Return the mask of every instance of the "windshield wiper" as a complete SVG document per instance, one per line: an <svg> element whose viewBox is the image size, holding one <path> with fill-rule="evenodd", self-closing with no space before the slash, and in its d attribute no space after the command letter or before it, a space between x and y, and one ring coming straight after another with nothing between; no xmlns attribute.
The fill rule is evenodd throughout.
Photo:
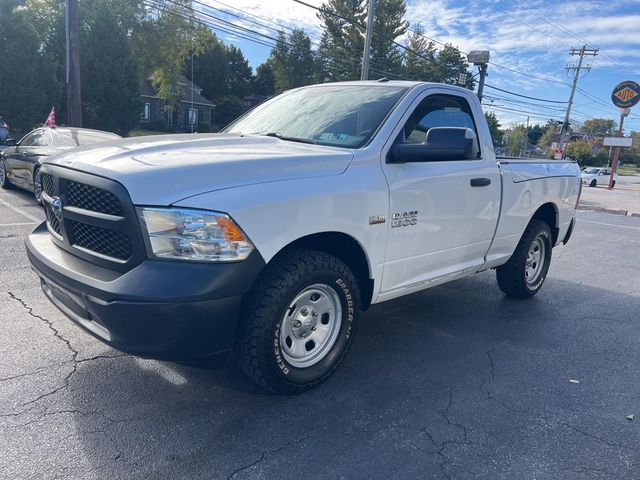
<svg viewBox="0 0 640 480"><path fill-rule="evenodd" d="M277 138L281 140L288 141L303 143L312 144L317 144L317 142L313 140L304 138L285 136L279 133L275 132L270 132L266 133L261 133L257 134L260 135Z"/></svg>

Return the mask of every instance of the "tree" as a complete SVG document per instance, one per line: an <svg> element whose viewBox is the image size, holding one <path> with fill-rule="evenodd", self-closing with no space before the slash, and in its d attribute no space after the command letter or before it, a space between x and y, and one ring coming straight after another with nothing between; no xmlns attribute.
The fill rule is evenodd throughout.
<svg viewBox="0 0 640 480"><path fill-rule="evenodd" d="M459 85L467 88L473 90L475 83L473 76L469 73L469 65L466 59L459 49L450 44L446 44L439 52L437 56L437 81L450 84Z"/></svg>
<svg viewBox="0 0 640 480"><path fill-rule="evenodd" d="M216 107L212 111L212 130L215 131L219 130L241 115L247 109L244 103L238 97L229 95L216 99Z"/></svg>
<svg viewBox="0 0 640 480"><path fill-rule="evenodd" d="M327 81L354 80L360 78L360 69L364 45L363 27L366 23L366 11L363 0L330 0L321 6L322 11L317 14L323 25L323 31L318 50L318 54L322 63L322 74L319 81Z"/></svg>
<svg viewBox="0 0 640 480"><path fill-rule="evenodd" d="M52 106L61 106L60 85L56 79L54 58L50 53L43 51L40 38L25 9L17 8L18 2L14 0L1 0L0 5L0 57L2 61L0 72L0 111L7 122L14 128L23 132L29 131L37 124L43 123Z"/></svg>
<svg viewBox="0 0 640 480"><path fill-rule="evenodd" d="M551 119L549 119L544 127L545 131L538 141L537 145L542 146L550 147L552 143L556 140L559 135L562 122Z"/></svg>
<svg viewBox="0 0 640 480"><path fill-rule="evenodd" d="M125 135L139 122L142 105L142 101L139 94L139 79L137 63L132 53L126 31L109 5L108 1L101 0L93 4L94 10L89 18L84 23L81 39L82 49L81 61L82 99L84 125L87 127L110 131Z"/></svg>
<svg viewBox="0 0 640 480"><path fill-rule="evenodd" d="M399 74L402 68L402 55L395 41L395 39L405 34L408 28L408 23L403 18L406 12L406 5L405 0L379 0L375 12L374 25L371 46L370 69L369 78L380 78L385 77L389 74Z"/></svg>
<svg viewBox="0 0 640 480"><path fill-rule="evenodd" d="M243 98L250 93L253 80L253 72L247 60L240 49L232 45L226 47L227 74L225 80L229 94L241 98Z"/></svg>
<svg viewBox="0 0 640 480"><path fill-rule="evenodd" d="M156 0L152 10L136 29L133 35L133 49L139 64L141 78L146 78L150 75L153 83L157 90L157 95L171 105L175 104L178 97L184 93L179 85L184 72L187 59L194 52L201 51L197 26L189 19L191 15L191 0Z"/></svg>
<svg viewBox="0 0 640 480"><path fill-rule="evenodd" d="M186 71L187 77L197 85L203 89L203 93L205 97L213 100L229 94L229 87L227 82L229 67L227 60L227 50L225 45L208 27L200 26L198 30L201 48L193 57L193 78L191 78L190 57Z"/></svg>
<svg viewBox="0 0 640 480"><path fill-rule="evenodd" d="M267 62L257 66L254 84L254 92L259 95L270 96L275 93L275 77L271 65Z"/></svg>
<svg viewBox="0 0 640 480"><path fill-rule="evenodd" d="M588 165L591 158L593 154L592 151L593 144L590 142L580 141L569 142L566 147L565 153L566 157L576 161L581 165L584 166Z"/></svg>
<svg viewBox="0 0 640 480"><path fill-rule="evenodd" d="M506 142L506 150L507 155L512 156L521 156L524 154L526 133L526 129L525 125L516 125L505 132Z"/></svg>
<svg viewBox="0 0 640 480"><path fill-rule="evenodd" d="M592 138L598 137L613 136L617 129L617 124L614 120L599 118L593 118L585 121L579 129L579 133L585 134Z"/></svg>
<svg viewBox="0 0 640 480"><path fill-rule="evenodd" d="M316 76L316 62L314 54L311 48L311 42L309 37L301 30L295 29L287 37L284 32L280 32L278 38L269 58L268 63L273 73L276 91L281 91L313 83Z"/></svg>
<svg viewBox="0 0 640 480"><path fill-rule="evenodd" d="M503 133L500 129L500 124L495 113L493 112L485 112L485 117L487 121L492 139L494 148L501 146L503 142Z"/></svg>
<svg viewBox="0 0 640 480"><path fill-rule="evenodd" d="M409 35L405 44L407 48L403 74L410 79L425 81L438 81L436 56L437 50L434 42L428 39L424 35L424 29L418 24Z"/></svg>

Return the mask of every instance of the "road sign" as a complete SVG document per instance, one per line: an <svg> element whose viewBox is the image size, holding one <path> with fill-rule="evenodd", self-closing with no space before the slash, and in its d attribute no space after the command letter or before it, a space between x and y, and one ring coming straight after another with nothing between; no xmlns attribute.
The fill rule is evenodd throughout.
<svg viewBox="0 0 640 480"><path fill-rule="evenodd" d="M603 144L604 146L621 147L632 147L633 143L633 137L604 137Z"/></svg>
<svg viewBox="0 0 640 480"><path fill-rule="evenodd" d="M617 85L612 92L611 99L614 105L620 108L630 108L637 104L640 100L640 85L634 81L626 81Z"/></svg>

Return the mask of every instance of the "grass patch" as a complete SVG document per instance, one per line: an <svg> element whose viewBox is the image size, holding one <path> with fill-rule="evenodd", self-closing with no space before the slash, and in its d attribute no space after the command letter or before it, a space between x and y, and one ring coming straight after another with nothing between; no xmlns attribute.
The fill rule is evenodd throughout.
<svg viewBox="0 0 640 480"><path fill-rule="evenodd" d="M640 173L640 169L638 166L632 165L626 165L622 166L618 166L617 173L620 175L639 175Z"/></svg>
<svg viewBox="0 0 640 480"><path fill-rule="evenodd" d="M135 129L130 132L129 131L128 137L136 137L154 135L165 135L169 132L154 131L150 130L139 129Z"/></svg>

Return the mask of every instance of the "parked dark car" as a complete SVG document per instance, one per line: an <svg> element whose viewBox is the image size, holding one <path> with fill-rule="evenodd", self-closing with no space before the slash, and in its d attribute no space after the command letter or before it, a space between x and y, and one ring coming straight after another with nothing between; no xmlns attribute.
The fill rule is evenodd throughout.
<svg viewBox="0 0 640 480"><path fill-rule="evenodd" d="M42 162L51 156L80 146L85 146L99 142L120 139L121 137L112 133L96 130L77 128L59 128L39 128L28 133L18 142L8 138L5 142L6 148L0 152L0 187L7 189L16 186L33 192L37 202L41 203L42 187L39 171Z"/></svg>

